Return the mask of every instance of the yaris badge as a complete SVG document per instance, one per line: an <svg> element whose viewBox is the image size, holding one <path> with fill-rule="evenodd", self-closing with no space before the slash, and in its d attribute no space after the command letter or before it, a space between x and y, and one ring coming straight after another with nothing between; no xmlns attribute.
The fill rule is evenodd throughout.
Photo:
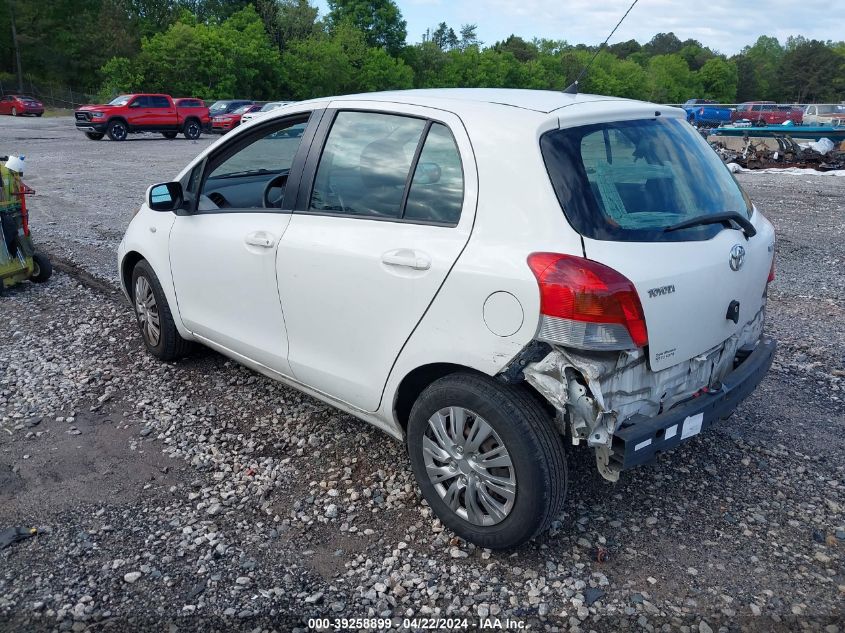
<svg viewBox="0 0 845 633"><path fill-rule="evenodd" d="M730 268L734 271L739 271L744 264L745 254L745 248L741 245L737 244L732 247L730 254Z"/></svg>

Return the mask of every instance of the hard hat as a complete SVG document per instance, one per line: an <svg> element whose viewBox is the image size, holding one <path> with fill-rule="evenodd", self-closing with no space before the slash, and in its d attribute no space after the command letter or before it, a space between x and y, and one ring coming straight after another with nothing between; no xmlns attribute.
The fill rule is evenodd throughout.
<svg viewBox="0 0 845 633"><path fill-rule="evenodd" d="M5 164L5 166L8 170L16 172L19 174L23 174L25 166L24 156L9 156Z"/></svg>

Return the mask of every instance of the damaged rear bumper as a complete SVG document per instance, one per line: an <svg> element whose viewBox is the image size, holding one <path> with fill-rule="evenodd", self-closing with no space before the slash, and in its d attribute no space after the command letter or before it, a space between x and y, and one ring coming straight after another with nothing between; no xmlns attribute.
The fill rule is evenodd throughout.
<svg viewBox="0 0 845 633"><path fill-rule="evenodd" d="M776 341L763 337L746 359L721 381L721 390L710 391L675 406L665 413L652 417L636 415L626 420L614 434L610 461L617 470L626 470L652 460L659 453L672 449L682 442L705 430L715 422L726 417L756 388L768 371L772 363L776 348Z"/></svg>

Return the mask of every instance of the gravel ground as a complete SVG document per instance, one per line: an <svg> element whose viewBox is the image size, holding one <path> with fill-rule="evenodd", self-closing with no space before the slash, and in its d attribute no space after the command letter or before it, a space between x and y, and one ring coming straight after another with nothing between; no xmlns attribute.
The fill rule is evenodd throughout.
<svg viewBox="0 0 845 633"><path fill-rule="evenodd" d="M514 553L490 552L459 541L439 524L418 496L402 445L350 417L203 349L179 364L163 364L144 354L130 308L115 290L114 251L147 184L168 179L208 143L140 136L123 143L87 141L67 119L0 118L0 153L27 153L34 236L62 268L46 286L21 285L0 302L0 526L39 526L39 535L0 551L0 626L5 630L308 630L308 618L393 618L394 629L407 617L467 617L467 630L483 628L482 618L508 618L533 630L592 631L845 630L845 393L845 245L845 178L742 174L739 179L778 230L778 278L771 288L768 331L781 342L772 372L732 418L613 485L601 480L587 451L569 451L571 482L566 511L550 532Z"/></svg>

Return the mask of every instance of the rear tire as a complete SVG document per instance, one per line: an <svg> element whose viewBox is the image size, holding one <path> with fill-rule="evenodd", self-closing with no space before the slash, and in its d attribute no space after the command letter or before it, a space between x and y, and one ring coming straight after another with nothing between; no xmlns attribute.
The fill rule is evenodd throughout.
<svg viewBox="0 0 845 633"><path fill-rule="evenodd" d="M36 117L40 117L39 118L43 116L43 113L36 113Z"/></svg>
<svg viewBox="0 0 845 633"><path fill-rule="evenodd" d="M104 138L104 133L88 132L84 133L88 139L96 141L102 140L103 136Z"/></svg>
<svg viewBox="0 0 845 633"><path fill-rule="evenodd" d="M562 439L557 432L549 415L524 387L506 385L480 374L460 372L439 379L425 389L413 406L407 428L407 441L411 465L423 495L441 521L462 538L483 547L502 549L516 547L544 531L562 510L568 485L567 468ZM435 432L440 424L446 435ZM474 442L477 433L486 440Z"/></svg>
<svg viewBox="0 0 845 633"><path fill-rule="evenodd" d="M107 132L109 138L114 141L123 141L127 138L128 131L126 124L121 121L113 121L108 125Z"/></svg>
<svg viewBox="0 0 845 633"><path fill-rule="evenodd" d="M165 132L162 132L162 135L167 139L175 139L177 135L177 132L169 131Z"/></svg>
<svg viewBox="0 0 845 633"><path fill-rule="evenodd" d="M34 269L30 279L31 281L37 283L45 283L51 276L53 271L52 264L46 256L40 253L34 253L33 258Z"/></svg>
<svg viewBox="0 0 845 633"><path fill-rule="evenodd" d="M202 129L200 123L194 119L190 119L185 123L183 131L185 138L189 140L195 140L199 139L202 133Z"/></svg>
<svg viewBox="0 0 845 633"><path fill-rule="evenodd" d="M140 260L133 269L131 292L137 322L147 350L154 356L164 361L176 360L186 355L190 349L190 342L181 337L177 329L164 293L157 276L146 260Z"/></svg>

